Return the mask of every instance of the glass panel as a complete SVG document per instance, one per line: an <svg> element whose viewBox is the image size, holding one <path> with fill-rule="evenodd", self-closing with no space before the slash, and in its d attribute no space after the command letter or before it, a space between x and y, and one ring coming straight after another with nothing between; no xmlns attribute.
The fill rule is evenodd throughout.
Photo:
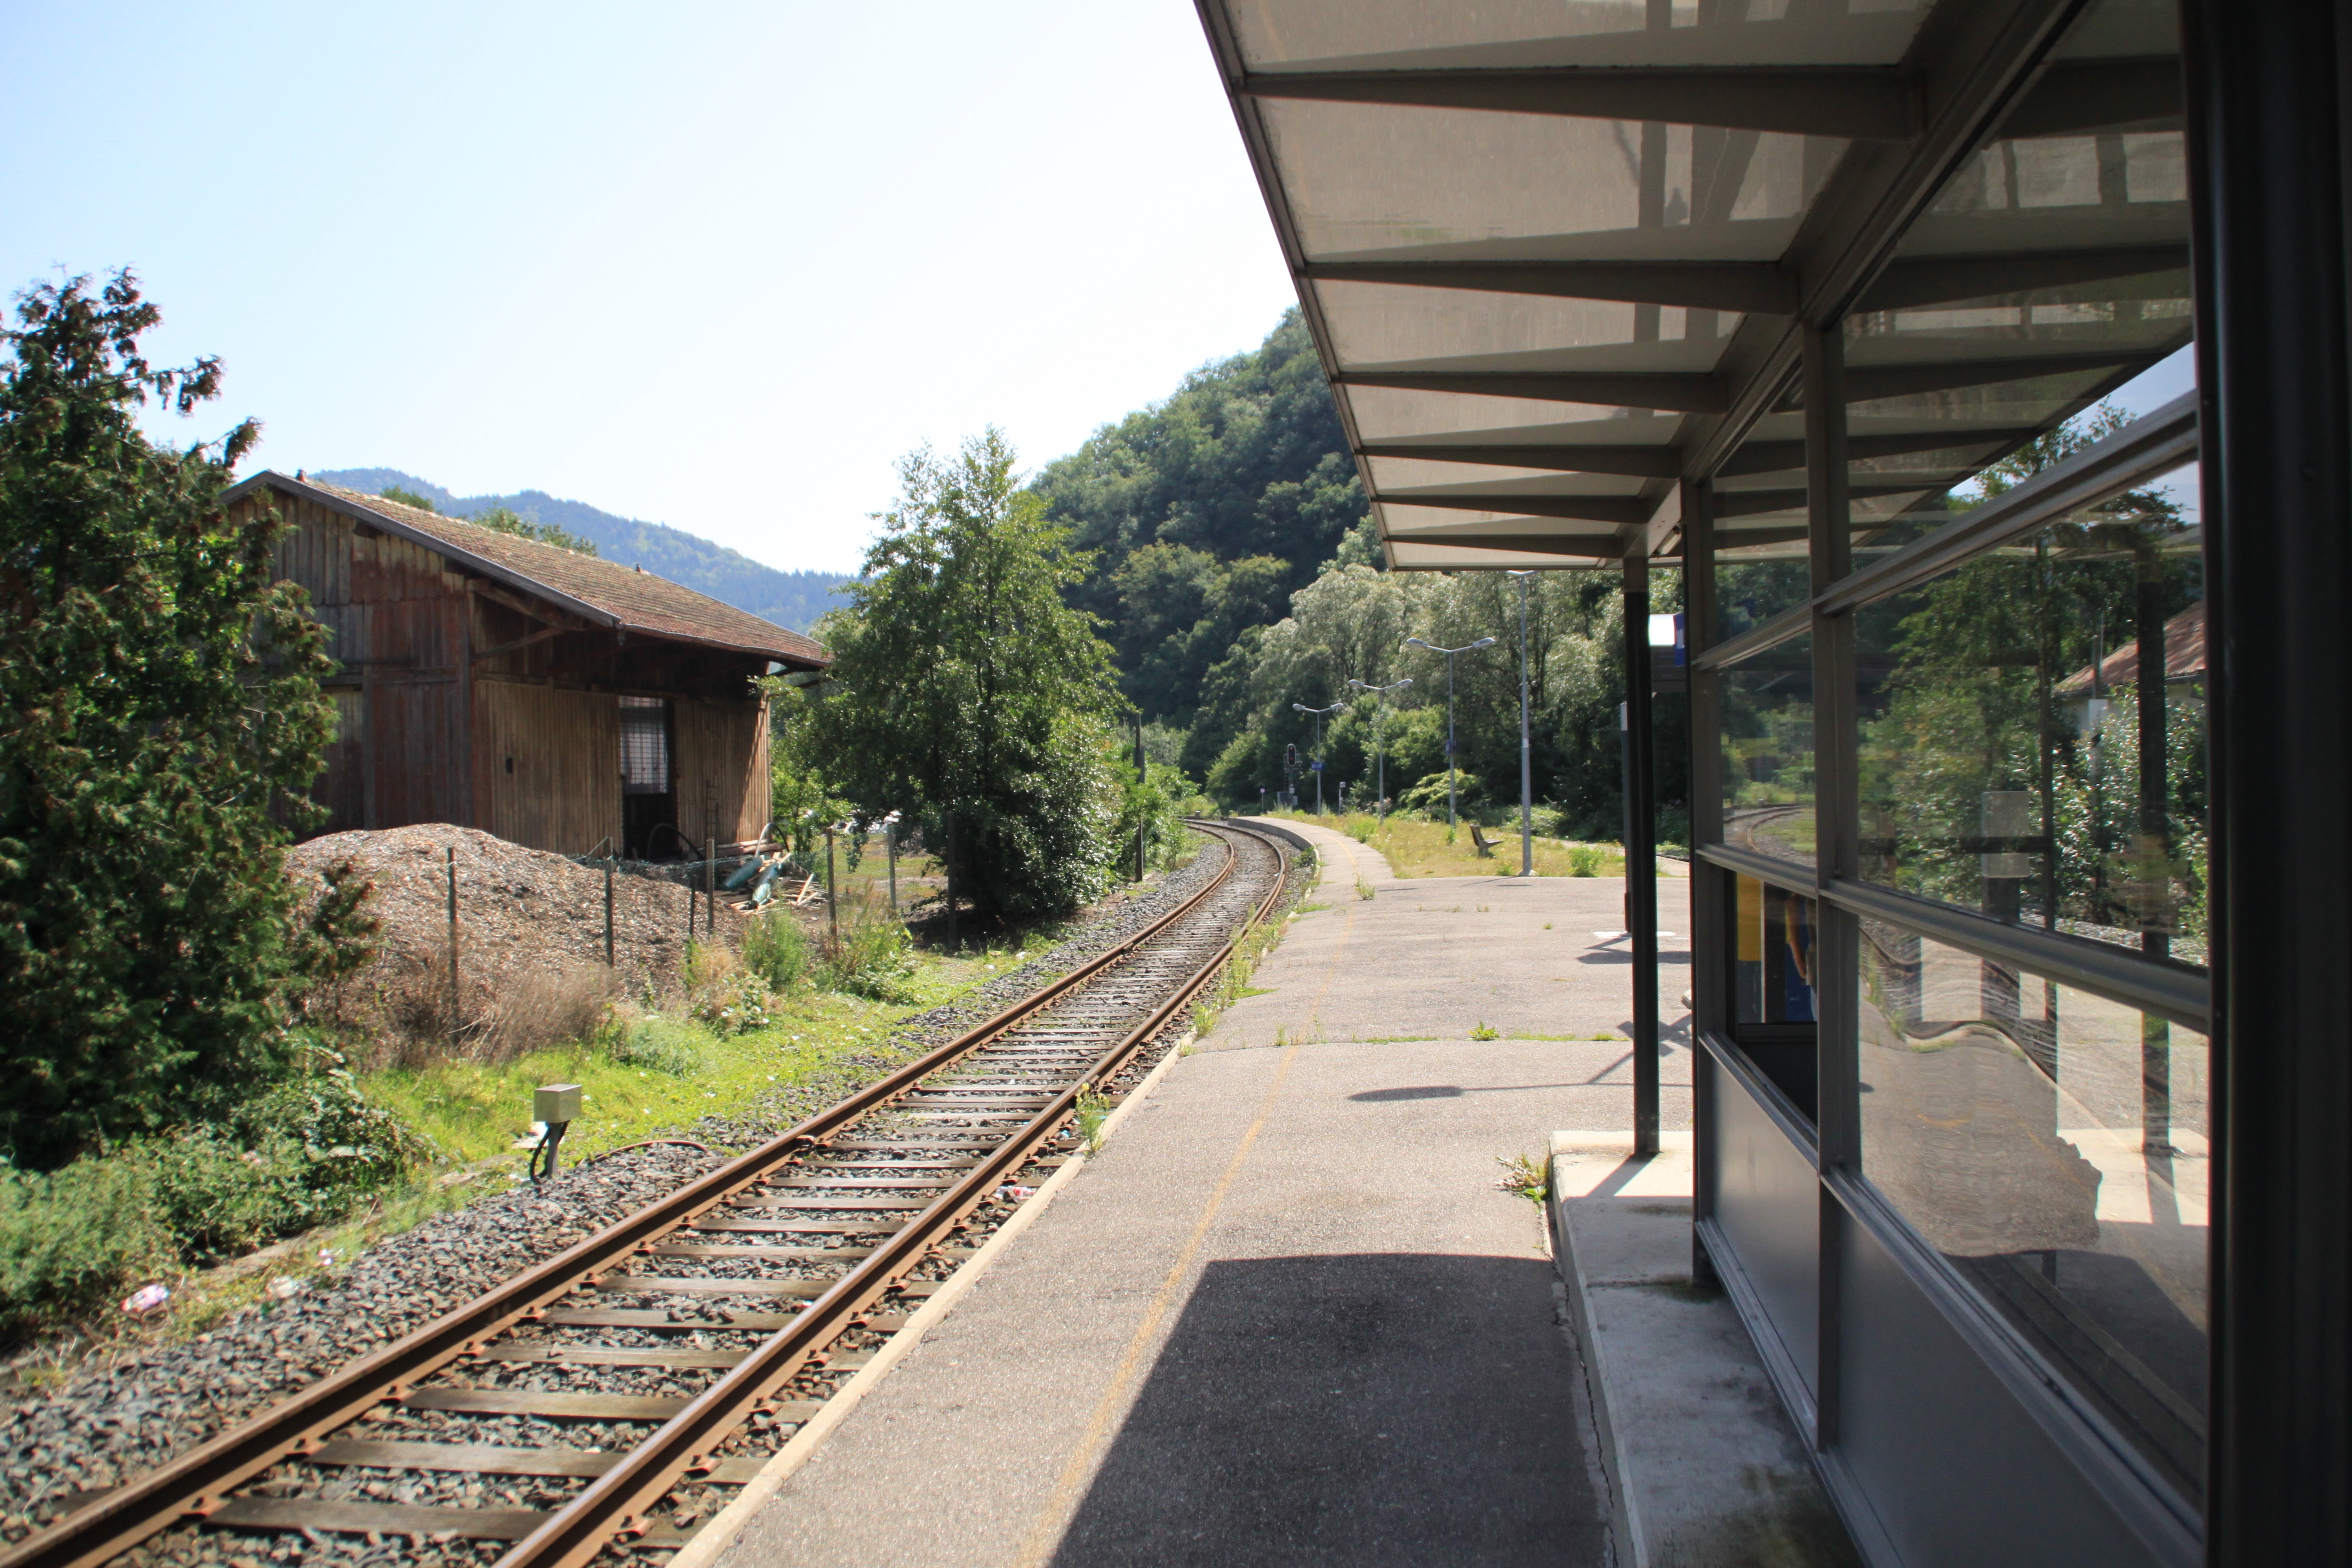
<svg viewBox="0 0 2352 1568"><path fill-rule="evenodd" d="M1301 243L1309 259L1444 257L1456 259L1775 260L1785 251L1800 217L1846 149L1843 138L1740 132L1739 157L1707 156L1730 132L1652 122L1344 102L1267 99L1258 108Z"/></svg>
<svg viewBox="0 0 2352 1568"><path fill-rule="evenodd" d="M1341 366L1355 371L1376 369L1635 372L1704 372L1715 368L1723 346L1742 319L1738 313L1637 306L1629 303L1325 279L1311 284Z"/></svg>
<svg viewBox="0 0 2352 1568"><path fill-rule="evenodd" d="M1387 441L1441 434L1467 439L1490 434L1498 441L1670 442L1681 426L1682 415L1653 413L1614 406L1368 386L1342 388L1365 441Z"/></svg>
<svg viewBox="0 0 2352 1568"><path fill-rule="evenodd" d="M1785 641L1721 672L1720 699L1725 843L1810 867L1815 856L1813 682L1810 633Z"/></svg>
<svg viewBox="0 0 2352 1568"><path fill-rule="evenodd" d="M1859 1012L1863 1172L1914 1227L2192 1500L2200 1494L2205 1427L2209 1042L2202 1035L2123 1006L1872 921L1862 921Z"/></svg>
<svg viewBox="0 0 2352 1568"><path fill-rule="evenodd" d="M2205 632L2199 534L2157 490L2126 496L1863 608L1856 616L1861 872L1865 880L1970 907L2008 923L2028 922L2201 965L2206 942ZM2142 712L2165 715L2142 729Z"/></svg>

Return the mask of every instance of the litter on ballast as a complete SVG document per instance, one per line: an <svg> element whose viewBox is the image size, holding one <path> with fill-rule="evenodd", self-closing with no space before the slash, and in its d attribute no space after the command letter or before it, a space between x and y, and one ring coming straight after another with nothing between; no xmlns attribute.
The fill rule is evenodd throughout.
<svg viewBox="0 0 2352 1568"><path fill-rule="evenodd" d="M144 1317L163 1307L168 1302L170 1293L167 1287L159 1283L150 1283L135 1292L122 1302L122 1310L135 1317Z"/></svg>
<svg viewBox="0 0 2352 1568"><path fill-rule="evenodd" d="M1034 1195L1037 1189L1031 1186L1008 1183L1000 1186L997 1194L1000 1199L1010 1202L1022 1201Z"/></svg>
<svg viewBox="0 0 2352 1568"><path fill-rule="evenodd" d="M302 1281L289 1277L279 1277L271 1282L268 1288L269 1294L277 1300L287 1300L302 1292L305 1287Z"/></svg>

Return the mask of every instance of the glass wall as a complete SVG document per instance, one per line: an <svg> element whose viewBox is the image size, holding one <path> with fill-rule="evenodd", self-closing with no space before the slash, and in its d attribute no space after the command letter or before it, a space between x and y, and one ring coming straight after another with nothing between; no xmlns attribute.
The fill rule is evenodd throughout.
<svg viewBox="0 0 2352 1568"><path fill-rule="evenodd" d="M1865 880L1967 907L2009 924L2027 923L2202 964L2205 938L2205 635L2199 531L2153 486L2004 546L1856 613L1856 700L1859 737L1860 873Z"/></svg>
<svg viewBox="0 0 2352 1568"><path fill-rule="evenodd" d="M1807 633L1779 643L1724 671L1720 678L1720 770L1725 841L1731 845L1810 867L1814 860L1814 680L1811 636Z"/></svg>
<svg viewBox="0 0 2352 1568"><path fill-rule="evenodd" d="M1861 922L1858 1009L1862 1172L1918 1232L2178 1489L2192 1498L2201 1490L2205 1429L2209 1050L2205 1036L2124 1004L1868 919Z"/></svg>

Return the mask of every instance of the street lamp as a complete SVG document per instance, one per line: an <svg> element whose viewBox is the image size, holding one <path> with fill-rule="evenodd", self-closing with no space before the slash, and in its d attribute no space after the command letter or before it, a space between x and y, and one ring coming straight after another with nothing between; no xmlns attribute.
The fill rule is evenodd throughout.
<svg viewBox="0 0 2352 1568"><path fill-rule="evenodd" d="M1326 707L1314 708L1294 702L1294 711L1315 716L1315 758L1313 766L1317 779L1317 816L1324 814L1323 787L1324 755L1322 741L1323 716L1341 708L1344 704L1336 702Z"/></svg>
<svg viewBox="0 0 2352 1568"><path fill-rule="evenodd" d="M1529 661L1527 625L1527 581L1533 574L1533 570L1518 570L1506 574L1518 580L1520 649L1520 753L1522 792L1522 823L1523 877L1532 877L1531 745L1530 740Z"/></svg>
<svg viewBox="0 0 2352 1568"><path fill-rule="evenodd" d="M1382 701L1376 724L1376 812L1378 821L1385 823L1384 733L1385 729L1385 698L1388 693L1412 685L1411 678L1403 678L1384 686L1375 686L1352 678L1348 683L1350 687L1375 694Z"/></svg>
<svg viewBox="0 0 2352 1568"><path fill-rule="evenodd" d="M1448 700L1446 752L1448 763L1449 812L1449 831L1457 825L1454 712L1454 656L1460 653L1480 650L1494 645L1495 639L1491 637L1483 638L1461 648L1442 648L1417 637L1406 639L1405 646L1417 646L1429 651L1440 653L1447 657L1448 683Z"/></svg>

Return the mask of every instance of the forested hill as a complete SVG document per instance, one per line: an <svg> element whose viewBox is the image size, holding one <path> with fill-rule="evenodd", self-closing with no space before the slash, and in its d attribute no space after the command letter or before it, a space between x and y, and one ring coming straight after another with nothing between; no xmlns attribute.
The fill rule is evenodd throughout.
<svg viewBox="0 0 2352 1568"><path fill-rule="evenodd" d="M1294 307L1257 349L1196 370L1168 400L1101 429L1076 452L1046 466L1033 484L1057 517L1073 525L1076 545L1097 554L1077 598L1105 619L1127 690L1149 720L1188 730L1202 704L1204 683L1249 627L1272 624L1288 613L1290 595L1312 582L1366 517L1365 502L1311 338Z"/></svg>
<svg viewBox="0 0 2352 1568"><path fill-rule="evenodd" d="M556 498L536 490L507 495L458 497L439 486L390 467L317 472L312 478L371 495L393 485L426 496L443 514L466 517L502 506L533 522L551 524L592 541L603 558L637 566L795 631L808 632L819 617L845 600L835 592L846 576L839 572L781 571L675 527L617 516L581 502Z"/></svg>

